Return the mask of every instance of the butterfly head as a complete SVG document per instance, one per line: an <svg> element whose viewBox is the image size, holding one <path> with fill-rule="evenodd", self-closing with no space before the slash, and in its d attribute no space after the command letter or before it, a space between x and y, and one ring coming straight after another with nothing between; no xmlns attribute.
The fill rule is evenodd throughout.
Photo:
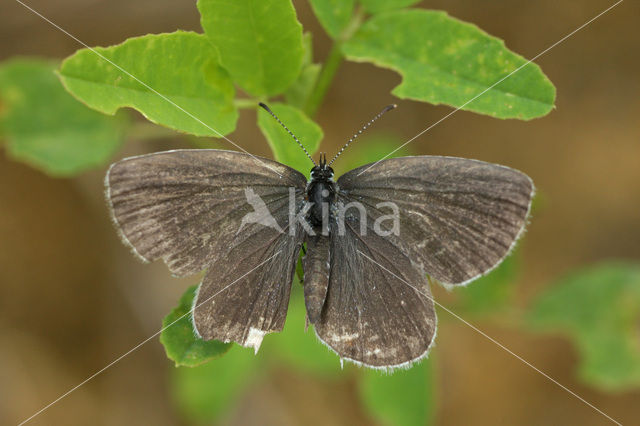
<svg viewBox="0 0 640 426"><path fill-rule="evenodd" d="M332 168L327 165L326 153L320 154L320 159L319 164L314 166L311 170L310 175L313 180L330 180L334 177L334 172Z"/></svg>

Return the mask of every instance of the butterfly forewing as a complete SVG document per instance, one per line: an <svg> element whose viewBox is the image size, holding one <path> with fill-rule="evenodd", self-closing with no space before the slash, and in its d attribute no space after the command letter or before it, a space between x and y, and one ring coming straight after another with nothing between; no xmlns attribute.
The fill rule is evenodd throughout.
<svg viewBox="0 0 640 426"><path fill-rule="evenodd" d="M365 204L370 220L389 212L376 207L379 203L391 201L398 207L400 227L399 235L389 235L390 241L405 248L412 259L421 265L428 274L442 283L451 284L465 283L491 270L507 255L525 226L534 188L531 180L523 173L506 167L474 160L446 157L424 156L387 159L372 166L368 165L350 171L339 178L338 183L341 197Z"/></svg>
<svg viewBox="0 0 640 426"><path fill-rule="evenodd" d="M296 189L298 198L302 198L306 180L302 174L277 162L261 159L269 168L257 163L255 158L247 154L229 151L209 150L178 150L128 158L113 164L106 177L107 198L112 211L112 216L125 242L133 248L136 254L147 261L163 259L174 274L181 276L197 273L224 256L234 241L248 238L248 233L238 233L243 217L254 209L247 202L245 191L249 187L260 196L271 210L271 204L288 200L290 186Z"/></svg>
<svg viewBox="0 0 640 426"><path fill-rule="evenodd" d="M280 163L232 151L206 150L177 150L124 159L111 167L106 178L107 197L114 221L126 243L131 246L137 255L147 261L162 259L174 274L184 276L208 269L195 302L196 306L203 305L194 312L194 322L197 332L207 339L232 340L244 345L257 347L264 333L281 329L285 319L294 264L303 236L299 228L289 233L288 220L291 192L296 205L302 203L306 181L302 174ZM258 199L269 212L270 223L257 216L252 223L243 223L244 217L261 214L247 200Z"/></svg>

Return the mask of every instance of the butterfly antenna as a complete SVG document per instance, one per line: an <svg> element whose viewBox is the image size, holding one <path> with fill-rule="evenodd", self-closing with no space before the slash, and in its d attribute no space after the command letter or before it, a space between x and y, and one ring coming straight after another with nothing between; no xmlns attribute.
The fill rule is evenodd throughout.
<svg viewBox="0 0 640 426"><path fill-rule="evenodd" d="M266 104L260 102L259 105L261 107L265 110L284 128L292 137L295 140L315 166L317 166L316 162L313 159L301 142L299 140L287 127L275 114Z"/></svg>
<svg viewBox="0 0 640 426"><path fill-rule="evenodd" d="M328 164L329 167L343 152L348 146L374 122L378 119L384 114L389 111L396 108L397 106L396 104L388 105L372 119L367 123L356 133L351 137L348 141L338 152Z"/></svg>

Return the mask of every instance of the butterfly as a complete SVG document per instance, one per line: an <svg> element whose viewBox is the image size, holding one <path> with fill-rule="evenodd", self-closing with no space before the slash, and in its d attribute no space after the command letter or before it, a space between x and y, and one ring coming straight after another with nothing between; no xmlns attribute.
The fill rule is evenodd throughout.
<svg viewBox="0 0 640 426"><path fill-rule="evenodd" d="M300 172L281 163L241 152L210 149L173 150L123 159L110 166L105 179L107 199L113 220L123 240L143 262L162 259L174 275L182 277L205 271L191 310L194 330L202 339L236 343L257 350L266 334L283 330L296 266L303 246L304 295L308 321L312 324L319 340L344 359L366 367L386 369L405 367L427 355L436 335L436 316L429 284L431 278L446 285L464 285L494 269L509 253L525 227L534 190L532 180L525 174L507 167L475 160L437 156L416 156L386 159L354 169L335 179L331 165L360 131L327 164L326 155L317 163L305 152L314 165L308 179ZM389 106L368 123L364 128L394 106ZM301 142L279 121L304 150ZM277 118L265 104L260 105Z"/></svg>

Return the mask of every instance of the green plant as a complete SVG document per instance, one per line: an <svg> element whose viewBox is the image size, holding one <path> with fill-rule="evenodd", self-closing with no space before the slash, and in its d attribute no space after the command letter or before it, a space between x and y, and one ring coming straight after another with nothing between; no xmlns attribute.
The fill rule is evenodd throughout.
<svg viewBox="0 0 640 426"><path fill-rule="evenodd" d="M63 89L54 73L57 63L53 61L37 59L15 58L0 65L0 136L4 139L7 152L16 159L25 162L54 176L67 176L76 174L87 169L104 165L120 146L128 126L128 117L121 113L112 118L87 108L77 101Z"/></svg>
<svg viewBox="0 0 640 426"><path fill-rule="evenodd" d="M640 265L631 262L609 261L574 272L552 284L549 289L540 295L527 314L525 324L533 330L567 335L574 343L581 357L578 373L580 378L587 383L607 391L619 391L640 387Z"/></svg>
<svg viewBox="0 0 640 426"><path fill-rule="evenodd" d="M38 60L5 63L0 74L0 97L4 105L1 124L8 150L15 157L56 176L68 176L107 162L127 133L126 113L109 118L124 107L136 109L152 122L187 135L214 137L228 135L235 129L239 109L255 109L258 103L282 96L286 102L270 102L271 107L303 141L310 153L316 152L323 136L321 127L312 120L344 59L370 63L397 70L404 80L393 92L397 97L453 106L500 118L529 119L546 114L552 109L556 90L537 66L508 50L501 41L470 25L439 12L405 8L416 1L358 1L312 0L313 10L334 43L324 64L314 63L311 34L304 33L290 0L238 0L233 8L218 0L200 0L198 4L204 34L181 31L133 38L113 47L80 50L62 62L56 73L67 92L98 113L83 107L64 92L52 73L53 65ZM188 315L195 288L188 289L177 308L164 319L161 340L170 359L180 366L175 372L176 398L188 417L202 421L222 413L226 401L239 391L252 373L284 362L308 373L338 377L338 360L302 329L305 315L299 285L294 287L285 331L265 340L260 357L253 359L243 349L216 342L203 342L193 335ZM423 424L433 417L432 360L427 360L411 370L389 377L373 371L348 370L360 377L362 402L374 415L391 423ZM309 167L305 156L270 116L260 109L256 121L277 160L304 171ZM348 152L336 166L344 170L384 156L401 142L392 136L373 138L366 147ZM35 80L50 93L56 107L47 113L31 83ZM522 65L521 70L471 102L466 102ZM31 135L22 128L36 129L48 137L37 144L39 135ZM414 398L405 398L400 390L410 385ZM236 353L214 362L206 362L230 351ZM81 125L67 116L85 117ZM246 96L238 97L235 87L241 88ZM32 126L21 126L27 119Z"/></svg>
<svg viewBox="0 0 640 426"><path fill-rule="evenodd" d="M324 63L314 62L312 35L304 32L290 0L235 0L232 4L218 0L198 0L203 33L179 31L131 38L116 46L79 50L59 65L38 59L16 59L0 65L0 134L10 155L54 176L69 176L106 164L126 137L132 138L150 129L139 122L132 123L123 107L135 109L157 126L151 132L221 138L234 132L240 109L255 110L259 101L265 101L301 139L310 153L316 153L324 134L314 118L343 61L366 62L398 72L403 80L391 93L399 98L445 105L503 119L526 120L546 115L554 106L555 88L538 67L506 48L503 42L474 26L437 11L410 8L417 0L310 0L314 13L334 43ZM341 379L338 359L303 331L305 313L299 286L294 284L285 331L265 339L259 358L239 347L218 342L202 342L192 332L188 314L195 288L188 288L176 309L164 319L161 340L169 358L175 362L174 391L179 405L189 419L206 421L219 416L255 373L284 363L301 371ZM391 376L347 366L344 375L357 375L362 403L376 417L390 424L430 424L434 414L433 360L429 359L410 370ZM550 291L531 312L528 323L541 329L560 325L574 335L588 362L581 375L593 384L613 388L638 384L638 350L627 338L606 340L624 349L623 370L607 371L608 358L599 356L590 332L578 319L589 316L584 312L561 310L562 303L580 293L572 281ZM506 307L517 275L517 256L512 256L500 268L467 289L460 289L456 309L468 315L482 315ZM258 110L255 118L276 159L302 171L309 170L308 159L266 112ZM339 171L381 158L402 143L395 136L372 136L367 143L347 152L336 164ZM635 310L628 309L599 329L599 338L627 336ZM592 280L593 294L606 291L591 277L610 278L621 272L614 266L582 276L582 281ZM632 285L616 284L616 294L605 300L619 304L623 293L637 295ZM411 399L401 391L411 387ZM599 302L586 299L585 305Z"/></svg>
<svg viewBox="0 0 640 426"><path fill-rule="evenodd" d="M127 134L140 134L131 126L127 132L125 112L112 119L107 118L125 107L136 109L152 122L187 135L219 137L233 133L238 117L238 109L255 109L258 102L284 95L285 103L272 106L302 137L310 152L315 152L322 138L322 131L313 119L343 60L371 63L395 70L403 76L403 82L392 91L399 98L448 105L500 118L530 119L544 115L553 108L555 89L537 66L507 49L502 42L470 24L464 23L441 12L404 8L416 1L356 1L314 0L310 3L322 25L335 42L324 64L314 63L311 33L304 33L290 0L238 1L233 8L221 1L200 0L198 4L204 34L180 31L131 38L118 45L105 48L81 49L62 63L56 71L59 79L70 94L92 109L108 115L102 116L82 107L63 92L51 72L54 66L50 61L16 60L3 64L0 74L0 130L10 155L55 176L70 176L107 162ZM278 160L305 170L308 165L287 136L260 112L258 123ZM471 102L467 102L519 67L523 68ZM241 88L246 96L238 97L235 87ZM41 102L46 91L48 103Z"/></svg>

